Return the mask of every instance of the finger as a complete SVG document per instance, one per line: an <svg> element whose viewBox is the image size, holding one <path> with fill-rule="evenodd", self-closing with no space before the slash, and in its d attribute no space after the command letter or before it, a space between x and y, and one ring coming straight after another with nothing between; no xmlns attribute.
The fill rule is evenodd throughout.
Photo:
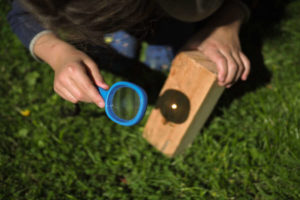
<svg viewBox="0 0 300 200"><path fill-rule="evenodd" d="M84 61L87 66L89 70L89 72L97 86L98 86L104 89L109 89L109 87L105 82L101 74L97 65L92 59L88 58L84 60Z"/></svg>
<svg viewBox="0 0 300 200"><path fill-rule="evenodd" d="M72 79L68 79L64 84L65 85L63 85L66 90L74 97L79 101L87 102L91 102L90 98L86 95L85 96L84 91L81 91L81 90L77 85Z"/></svg>
<svg viewBox="0 0 300 200"><path fill-rule="evenodd" d="M226 84L226 88L230 88L233 84L232 83L227 85Z"/></svg>
<svg viewBox="0 0 300 200"><path fill-rule="evenodd" d="M244 65L241 59L239 54L237 53L232 53L232 55L234 59L238 66L237 72L235 78L234 77L234 82L237 82L240 78L245 69Z"/></svg>
<svg viewBox="0 0 300 200"><path fill-rule="evenodd" d="M82 92L72 79L75 77L82 75L80 74L85 74L83 66L81 66L77 64L74 64L71 66L67 68L72 71L72 75L68 74L65 73L60 75L55 81L55 88L62 93L62 92L69 93L78 101L91 102L89 97ZM65 97L67 96L65 95L64 95Z"/></svg>
<svg viewBox="0 0 300 200"><path fill-rule="evenodd" d="M64 99L73 103L77 103L78 101L68 90L63 87L59 87L61 88L57 88L56 87L55 92Z"/></svg>
<svg viewBox="0 0 300 200"><path fill-rule="evenodd" d="M215 50L212 50L208 52L207 51L206 55L209 59L215 63L216 63L218 72L218 80L220 85L224 85L224 82L228 72L227 66L227 62L224 56L219 51Z"/></svg>
<svg viewBox="0 0 300 200"><path fill-rule="evenodd" d="M229 51L222 51L224 52L220 52L223 54L227 61L227 64L228 72L225 80L224 83L226 86L227 87L229 86L230 87L232 83L234 83L235 78L237 73L238 67L238 65L233 57L230 53L227 52Z"/></svg>
<svg viewBox="0 0 300 200"><path fill-rule="evenodd" d="M245 81L246 79L247 81L247 78L250 72L251 66L249 59L241 52L240 51L240 56L244 64L245 69L242 75L241 79Z"/></svg>
<svg viewBox="0 0 300 200"><path fill-rule="evenodd" d="M75 76L74 75L73 80L74 84L76 84L79 89L80 87L81 93L85 96L81 98L89 98L89 101L93 102L98 106L102 108L104 107L105 103L103 99L94 85L90 79L86 74L87 73L82 73ZM74 79L75 78L76 76L76 79Z"/></svg>

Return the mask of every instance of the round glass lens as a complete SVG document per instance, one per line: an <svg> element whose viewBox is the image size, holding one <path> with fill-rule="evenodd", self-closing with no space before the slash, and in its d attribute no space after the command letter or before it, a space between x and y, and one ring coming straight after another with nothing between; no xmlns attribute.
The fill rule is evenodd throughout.
<svg viewBox="0 0 300 200"><path fill-rule="evenodd" d="M136 91L130 88L126 87L120 87L115 93L112 99L112 109L115 115L116 115L120 118L126 120L130 120L134 118L137 114L140 106L140 100L139 96Z"/></svg>

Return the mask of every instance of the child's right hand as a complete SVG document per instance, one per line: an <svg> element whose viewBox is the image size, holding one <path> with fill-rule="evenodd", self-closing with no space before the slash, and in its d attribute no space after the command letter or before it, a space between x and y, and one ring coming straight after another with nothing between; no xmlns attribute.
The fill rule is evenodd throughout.
<svg viewBox="0 0 300 200"><path fill-rule="evenodd" d="M95 85L102 87L100 88L108 89L109 87L104 81L101 75L95 62L84 53L80 51L76 50L70 54L72 55L65 56L57 60L61 60L52 66L55 72L54 83L54 88L55 92L59 94L64 99L74 103L80 102L92 102L102 108L104 107L104 101L100 95Z"/></svg>
<svg viewBox="0 0 300 200"><path fill-rule="evenodd" d="M53 69L55 73L54 82L54 88L55 92L59 94L63 98L73 103L82 102L93 102L98 106L102 108L104 107L104 101L97 90L96 86L106 89L110 88L104 81L99 71L97 64L87 55L83 52L78 50L71 45L59 39L51 33L45 35L38 39L34 47L34 52L38 57L42 59L50 65Z"/></svg>

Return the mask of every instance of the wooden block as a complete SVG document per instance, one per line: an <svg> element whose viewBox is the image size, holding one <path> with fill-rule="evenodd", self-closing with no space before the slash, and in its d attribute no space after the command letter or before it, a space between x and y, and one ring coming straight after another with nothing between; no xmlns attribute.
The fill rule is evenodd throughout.
<svg viewBox="0 0 300 200"><path fill-rule="evenodd" d="M173 61L169 75L160 93L156 106L152 111L149 117L144 130L143 137L160 151L170 157L174 156L182 152L191 144L195 137L200 131L213 109L224 89L224 88L217 85L217 70L215 64L208 60L204 55L197 51L189 51L178 54Z"/></svg>

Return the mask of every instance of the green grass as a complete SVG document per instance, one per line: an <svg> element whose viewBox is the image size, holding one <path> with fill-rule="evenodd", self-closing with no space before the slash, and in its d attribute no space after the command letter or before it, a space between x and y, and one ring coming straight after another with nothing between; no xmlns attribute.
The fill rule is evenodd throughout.
<svg viewBox="0 0 300 200"><path fill-rule="evenodd" d="M300 1L294 1L288 5L283 20L275 23L269 34L264 34L264 29L252 29L251 33L259 32L263 37L262 53L264 64L272 76L270 81L264 81L264 76L260 70L250 83L239 84L225 93L209 122L190 148L182 155L172 159L166 158L149 145L141 136L146 118L139 125L132 127L120 127L106 118L104 111L91 104L81 104L81 113L76 113L76 107L72 104L64 101L53 92L53 73L47 65L35 62L11 31L4 19L8 6L1 3L0 26L1 39L0 46L0 199L164 199L300 199L300 63ZM104 71L107 82L112 83L122 78ZM30 116L23 116L19 111L30 110ZM254 35L246 34L246 41ZM146 112L149 116L152 105Z"/></svg>

